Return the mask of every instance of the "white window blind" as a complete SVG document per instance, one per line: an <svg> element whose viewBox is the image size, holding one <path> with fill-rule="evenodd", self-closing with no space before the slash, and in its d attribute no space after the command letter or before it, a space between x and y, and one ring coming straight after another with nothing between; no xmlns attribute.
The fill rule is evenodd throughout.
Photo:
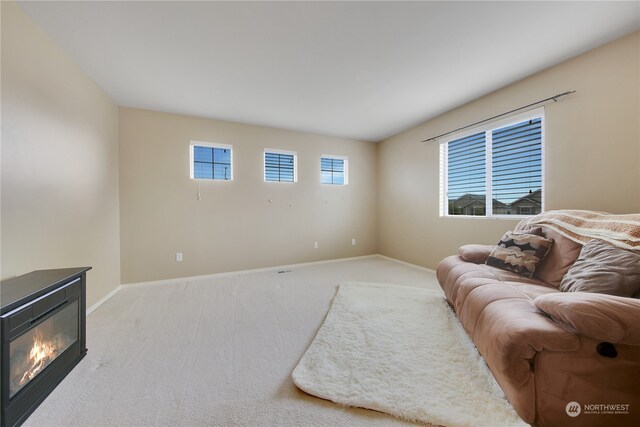
<svg viewBox="0 0 640 427"><path fill-rule="evenodd" d="M486 194L486 142L485 133L482 132L452 141L448 145L448 168L447 172L449 215L484 215Z"/></svg>
<svg viewBox="0 0 640 427"><path fill-rule="evenodd" d="M534 215L543 211L543 162L544 118L542 109L486 126L462 137L454 137L441 141L441 214L455 216L459 215L473 216Z"/></svg>
<svg viewBox="0 0 640 427"><path fill-rule="evenodd" d="M297 182L296 159L296 153L277 150L265 150L264 157L264 161L265 181L270 182Z"/></svg>
<svg viewBox="0 0 640 427"><path fill-rule="evenodd" d="M538 117L527 120L496 130L492 131L492 184L493 214L522 215L536 214L541 212L542 168L542 118Z"/></svg>

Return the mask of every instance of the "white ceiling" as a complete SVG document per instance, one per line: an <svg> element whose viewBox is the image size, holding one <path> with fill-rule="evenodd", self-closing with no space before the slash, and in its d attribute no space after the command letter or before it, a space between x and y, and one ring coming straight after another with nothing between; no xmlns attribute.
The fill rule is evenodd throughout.
<svg viewBox="0 0 640 427"><path fill-rule="evenodd" d="M373 141L379 141L444 112L543 69L640 28L640 2L178 2L20 2L21 7L120 105Z"/></svg>

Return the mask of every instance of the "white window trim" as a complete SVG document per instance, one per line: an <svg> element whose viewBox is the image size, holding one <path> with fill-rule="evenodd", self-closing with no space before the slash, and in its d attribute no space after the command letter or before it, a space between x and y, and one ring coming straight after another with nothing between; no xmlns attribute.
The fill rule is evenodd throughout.
<svg viewBox="0 0 640 427"><path fill-rule="evenodd" d="M298 165L297 152L293 151L278 149L273 149L265 148L262 155L263 173L263 178L264 182L269 183L294 184L298 182ZM266 161L265 154L267 153L293 155L294 167L294 175L293 182L287 181L268 181L266 175Z"/></svg>
<svg viewBox="0 0 640 427"><path fill-rule="evenodd" d="M321 185L329 186L334 187L339 187L348 185L349 181L349 165L348 156L326 154L322 154L320 160L320 175L319 177ZM343 160L344 164L343 163L344 171L344 180L343 184L330 184L322 183L322 159L325 158L339 160Z"/></svg>
<svg viewBox="0 0 640 427"><path fill-rule="evenodd" d="M440 151L440 164L439 213L441 218L508 219L520 220L532 216L530 215L492 215L492 164L492 135L490 131L497 130L528 119L541 117L541 211L545 212L545 144L546 139L545 132L545 111L544 106L524 112L455 133L439 139ZM447 163L448 159L447 151L449 142L481 132L486 132L485 144L486 152L485 170L486 174L486 187L485 216L461 215L449 215L448 211L447 184L446 173L448 169Z"/></svg>
<svg viewBox="0 0 640 427"><path fill-rule="evenodd" d="M229 144L218 143L199 141L191 140L189 147L190 158L189 162L190 168L190 179L198 181L211 182L228 182L233 181L234 170L233 157L233 146ZM227 180L223 179L207 178L194 178L194 146L208 147L213 148L224 149L228 149L230 152L230 178Z"/></svg>

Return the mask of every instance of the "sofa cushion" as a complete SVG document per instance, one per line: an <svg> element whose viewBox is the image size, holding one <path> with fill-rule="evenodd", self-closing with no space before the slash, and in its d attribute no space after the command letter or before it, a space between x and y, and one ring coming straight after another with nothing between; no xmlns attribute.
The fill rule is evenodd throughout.
<svg viewBox="0 0 640 427"><path fill-rule="evenodd" d="M573 292L580 291L606 294L624 297L640 298L640 253L633 252L618 248L599 240L590 240L582 249L580 255L563 279L560 286L561 292Z"/></svg>
<svg viewBox="0 0 640 427"><path fill-rule="evenodd" d="M559 293L558 289L551 286L545 283L543 284L530 284L519 281L509 283L509 285L515 288L522 293L528 296L529 298L534 299L542 295L553 293Z"/></svg>
<svg viewBox="0 0 640 427"><path fill-rule="evenodd" d="M544 286L548 286L544 282L536 278L530 278L524 277L514 272L483 264L484 265L479 266L490 274L497 280L501 282L514 282L537 285Z"/></svg>
<svg viewBox="0 0 640 427"><path fill-rule="evenodd" d="M466 262L459 256L450 256L441 261L438 266L436 272L438 280L443 290L448 301L455 309L461 284L464 284L465 290L463 291L462 300L466 297L465 291L472 287L481 286L491 283L512 282L518 282L523 284L536 285L547 288L545 283L535 278L526 278L510 271L503 270L483 264L477 264Z"/></svg>
<svg viewBox="0 0 640 427"><path fill-rule="evenodd" d="M493 245L467 244L469 245L464 245L459 248L458 253L462 260L476 264L484 264L494 247Z"/></svg>
<svg viewBox="0 0 640 427"><path fill-rule="evenodd" d="M559 293L543 295L533 300L536 307L548 315L558 324L573 332L602 341L635 345L640 345L640 330L637 326L637 319L640 319L640 301L636 299L592 293Z"/></svg>
<svg viewBox="0 0 640 427"><path fill-rule="evenodd" d="M534 276L558 289L563 278L578 257L583 246L569 239L557 232L545 227L543 229L543 236L554 241L554 243L543 261L538 266L535 271Z"/></svg>
<svg viewBox="0 0 640 427"><path fill-rule="evenodd" d="M539 262L545 257L552 245L553 241L537 235L531 234L520 233L509 231L502 238L487 259L486 264L506 270L515 272L525 277L531 278Z"/></svg>

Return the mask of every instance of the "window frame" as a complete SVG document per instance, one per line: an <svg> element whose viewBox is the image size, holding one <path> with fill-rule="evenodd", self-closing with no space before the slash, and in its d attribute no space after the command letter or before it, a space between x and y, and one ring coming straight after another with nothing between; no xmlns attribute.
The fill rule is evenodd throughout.
<svg viewBox="0 0 640 427"><path fill-rule="evenodd" d="M349 167L348 156L325 154L320 155L320 163L319 161L320 171L319 177L320 179L320 184L322 185L334 187L340 187L345 186L349 184ZM344 178L342 184L326 183L322 183L322 159L343 160L343 172Z"/></svg>
<svg viewBox="0 0 640 427"><path fill-rule="evenodd" d="M545 194L546 190L545 175L545 107L540 107L494 121L455 133L439 139L440 172L439 199L439 217L444 218L454 218L507 219L522 220L533 215L509 214L493 214L492 192L492 132L525 121L540 118L541 122L541 212L545 212ZM485 185L486 195L484 216L466 215L449 215L448 186L448 152L448 143L480 132L485 132Z"/></svg>
<svg viewBox="0 0 640 427"><path fill-rule="evenodd" d="M230 144L219 143L200 141L191 140L189 145L190 161L190 179L198 181L211 182L230 182L234 180L233 150L233 146ZM229 175L229 179L224 179L212 177L213 178L196 178L195 175L194 165L195 161L194 150L196 146L216 149L228 149L230 153L230 159L229 163L230 167Z"/></svg>
<svg viewBox="0 0 640 427"><path fill-rule="evenodd" d="M263 170L263 181L267 183L274 183L293 184L298 182L298 163L297 152L288 150L264 148L262 156ZM276 154L293 155L293 181L277 181L267 180L266 154L269 153Z"/></svg>

